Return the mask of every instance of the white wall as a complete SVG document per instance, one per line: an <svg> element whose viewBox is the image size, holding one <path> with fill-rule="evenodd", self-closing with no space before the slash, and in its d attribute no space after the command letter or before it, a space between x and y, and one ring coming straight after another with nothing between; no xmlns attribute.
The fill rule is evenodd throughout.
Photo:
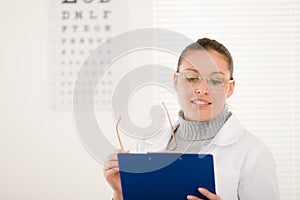
<svg viewBox="0 0 300 200"><path fill-rule="evenodd" d="M48 84L47 51L47 1L31 0L29 1L1 1L0 5L1 35L0 60L1 80L1 97L0 156L0 199L50 199L109 199L110 193L102 175L102 166L90 157L81 145L74 128L72 112L53 112L50 108Z"/></svg>
<svg viewBox="0 0 300 200"><path fill-rule="evenodd" d="M48 9L46 0L31 0L27 1L0 1L0 56L0 80L1 96L0 105L1 109L0 142L0 199L15 200L20 199L27 200L40 200L91 199L111 199L111 191L104 179L102 172L102 165L91 157L81 144L75 129L72 112L52 111L51 106L51 99L49 79L51 70L48 65L48 50L47 15ZM151 3L137 6L137 0L131 0L129 8L130 18L133 18L127 26L131 29L151 25ZM147 18L136 17L135 13L142 16L145 14ZM141 8L148 8L149 15Z"/></svg>

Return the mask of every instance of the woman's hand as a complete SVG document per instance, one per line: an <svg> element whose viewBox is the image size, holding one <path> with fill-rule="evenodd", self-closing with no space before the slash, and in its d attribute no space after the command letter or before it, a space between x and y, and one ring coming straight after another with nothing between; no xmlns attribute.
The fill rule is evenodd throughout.
<svg viewBox="0 0 300 200"><path fill-rule="evenodd" d="M105 163L105 165L103 169L104 176L106 180L114 191L114 200L121 200L122 198L122 192L120 178L118 162L118 158L117 154L121 152L125 152L126 151L118 150L113 153L114 154L109 155L108 159Z"/></svg>
<svg viewBox="0 0 300 200"><path fill-rule="evenodd" d="M212 193L208 190L204 188L198 188L198 190L199 192L210 200L221 200L221 198L217 195L213 193ZM192 195L188 195L187 198L189 200L201 200L200 198Z"/></svg>

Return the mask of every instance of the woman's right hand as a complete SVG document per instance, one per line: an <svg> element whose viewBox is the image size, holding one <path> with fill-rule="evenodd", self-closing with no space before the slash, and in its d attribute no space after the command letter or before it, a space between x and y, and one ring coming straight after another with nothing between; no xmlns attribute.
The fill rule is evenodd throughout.
<svg viewBox="0 0 300 200"><path fill-rule="evenodd" d="M113 153L114 154L109 155L108 159L105 163L105 165L103 169L103 172L106 180L114 191L114 195L113 199L116 200L122 200L122 190L121 186L119 169L118 162L118 158L117 154L123 152L123 153L127 152L122 150L118 150Z"/></svg>

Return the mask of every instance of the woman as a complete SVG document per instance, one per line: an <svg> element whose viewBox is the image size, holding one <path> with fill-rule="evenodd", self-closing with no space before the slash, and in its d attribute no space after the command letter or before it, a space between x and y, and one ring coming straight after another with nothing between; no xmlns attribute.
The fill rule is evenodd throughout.
<svg viewBox="0 0 300 200"><path fill-rule="evenodd" d="M241 125L234 114L229 111L226 105L226 99L230 97L234 92L235 82L233 78L233 60L228 50L223 45L216 41L207 38L203 38L192 44L186 47L179 58L177 71L174 75L174 87L177 93L179 103L181 110L179 113L179 122L174 126L175 130L174 138L170 132L155 138L141 140L137 146L137 151L141 152L150 151L174 151L190 153L208 153L213 154L214 158L216 185L216 194L214 194L204 188L199 188L199 192L211 200L227 200L279 199L279 194L277 180L275 163L271 154L267 147L259 140ZM122 199L122 192L121 190L116 152L109 157L108 162L108 166L104 167L104 174L106 179L114 191L114 200ZM187 199L196 200L200 198L188 194Z"/></svg>

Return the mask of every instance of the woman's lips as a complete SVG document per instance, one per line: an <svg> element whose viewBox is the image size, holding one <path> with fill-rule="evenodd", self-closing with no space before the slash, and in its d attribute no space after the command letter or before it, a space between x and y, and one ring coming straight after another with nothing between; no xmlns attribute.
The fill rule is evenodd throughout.
<svg viewBox="0 0 300 200"><path fill-rule="evenodd" d="M203 99L192 99L191 102L192 103L198 107L202 108L207 106L211 105L211 102L208 101Z"/></svg>

